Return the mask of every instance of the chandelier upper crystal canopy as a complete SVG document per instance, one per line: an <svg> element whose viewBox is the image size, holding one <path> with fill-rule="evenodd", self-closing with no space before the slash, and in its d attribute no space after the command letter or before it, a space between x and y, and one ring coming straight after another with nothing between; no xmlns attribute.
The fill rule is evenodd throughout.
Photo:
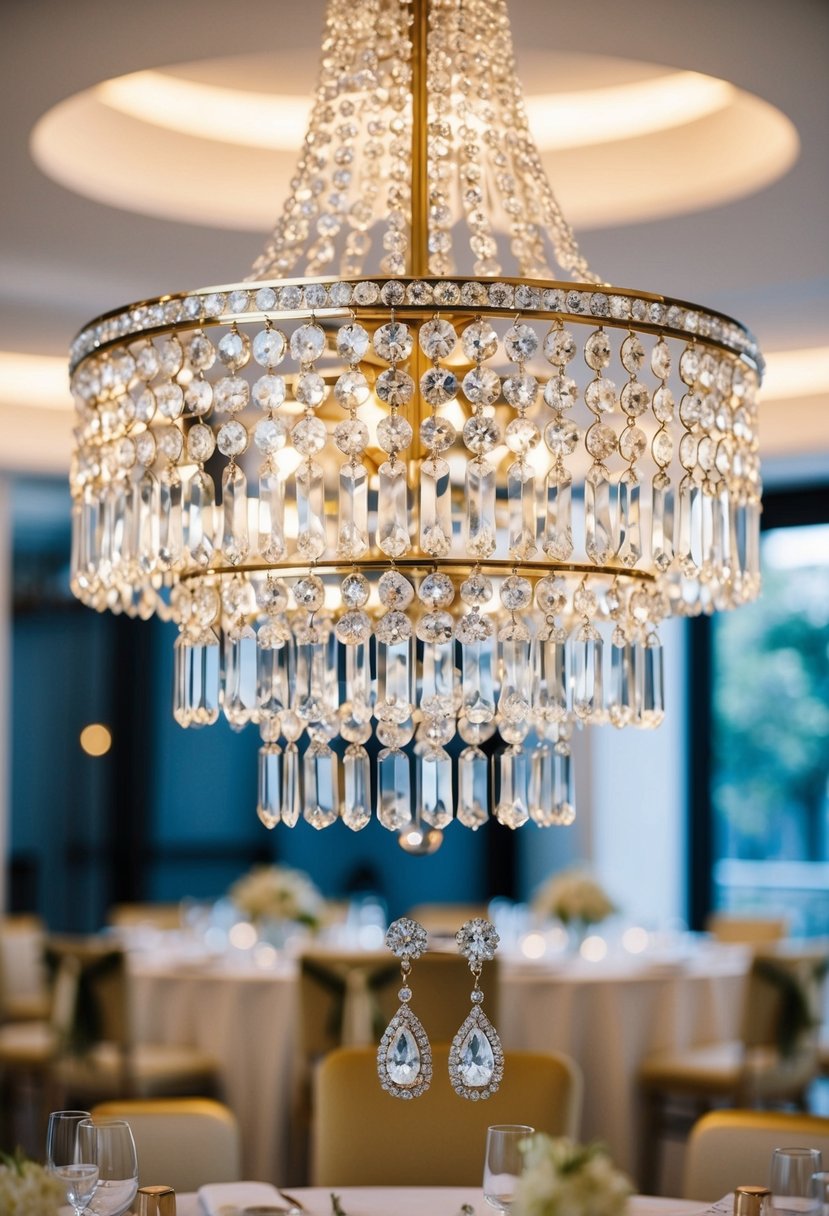
<svg viewBox="0 0 829 1216"><path fill-rule="evenodd" d="M174 714L183 726L257 723L261 734L258 812L264 823L365 826L373 814L411 850L431 848L453 818L475 829L492 814L507 825L571 823L574 814L570 746L574 724L656 727L663 716L661 620L732 607L757 596L760 493L755 400L763 365L754 339L740 324L709 309L605 284L589 269L555 200L527 126L504 0L329 0L319 82L309 127L282 214L246 282L162 297L110 313L84 328L72 347L72 385L78 412L73 468L73 592L92 607L169 619L178 625Z"/></svg>

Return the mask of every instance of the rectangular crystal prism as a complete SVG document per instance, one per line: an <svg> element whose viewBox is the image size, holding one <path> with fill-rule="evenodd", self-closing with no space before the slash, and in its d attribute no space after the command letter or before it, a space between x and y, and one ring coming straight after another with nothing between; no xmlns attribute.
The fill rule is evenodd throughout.
<svg viewBox="0 0 829 1216"><path fill-rule="evenodd" d="M257 813L260 820L265 826L270 828L280 821L281 815L282 780L282 750L277 744L267 744L259 749L258 762L258 792Z"/></svg>
<svg viewBox="0 0 829 1216"><path fill-rule="evenodd" d="M158 564L163 569L169 569L181 561L184 545L183 536L182 483L177 468L167 468L161 471L159 479L159 545Z"/></svg>
<svg viewBox="0 0 829 1216"><path fill-rule="evenodd" d="M528 559L537 552L537 522L535 480L534 470L528 461L518 460L510 465L507 477L507 486L509 513L509 551L512 556L522 559Z"/></svg>
<svg viewBox="0 0 829 1216"><path fill-rule="evenodd" d="M386 461L381 464L378 476L378 497L376 542L381 551L390 557L399 557L405 554L410 548L406 470L404 463L398 459L393 462Z"/></svg>
<svg viewBox="0 0 829 1216"><path fill-rule="evenodd" d="M457 817L465 826L475 829L482 825L488 819L489 793L489 764L485 753L478 748L469 746L462 751L458 759L459 800Z"/></svg>
<svg viewBox="0 0 829 1216"><path fill-rule="evenodd" d="M135 520L136 530L136 549L140 570L145 573L155 568L158 555L158 483L152 472L146 470L138 482L138 500Z"/></svg>
<svg viewBox="0 0 829 1216"><path fill-rule="evenodd" d="M565 561L571 557L573 550L572 527L572 478L564 468L553 467L548 474L546 482L546 516L543 547L548 556L556 560Z"/></svg>
<svg viewBox="0 0 829 1216"><path fill-rule="evenodd" d="M580 630L573 643L573 678L574 682L573 709L577 717L583 720L590 718L596 720L601 717L603 708L602 695L602 667L603 645L601 636L588 625Z"/></svg>
<svg viewBox="0 0 829 1216"><path fill-rule="evenodd" d="M636 565L641 557L640 497L641 489L639 479L634 469L629 468L620 476L618 491L618 539L617 550L619 558L625 566L632 567Z"/></svg>
<svg viewBox="0 0 829 1216"><path fill-rule="evenodd" d="M461 646L462 660L462 712L472 724L478 724L491 721L495 714L495 695L492 666L493 650L493 640L488 639L466 643Z"/></svg>
<svg viewBox="0 0 829 1216"><path fill-rule="evenodd" d="M537 674L532 685L533 693L532 708L548 721L558 721L565 717L568 709L569 675L568 650L564 636L553 632L551 636L538 638L534 644L535 653L533 669Z"/></svg>
<svg viewBox="0 0 829 1216"><path fill-rule="evenodd" d="M268 562L279 562L284 558L286 551L284 524L284 478L267 463L261 469L259 480L259 525L258 548L260 556Z"/></svg>
<svg viewBox="0 0 829 1216"><path fill-rule="evenodd" d="M201 469L197 469L185 486L184 499L184 517L183 521L185 549L191 561L200 566L206 566L210 561L214 550L215 514L215 491L212 477Z"/></svg>
<svg viewBox="0 0 829 1216"><path fill-rule="evenodd" d="M599 565L607 564L614 553L613 530L611 516L611 486L603 466L592 466L585 479L584 496L585 522L585 544L586 552L591 561Z"/></svg>
<svg viewBox="0 0 829 1216"><path fill-rule="evenodd" d="M452 536L450 465L442 457L424 460L420 467L420 546L423 551L433 556L446 556L451 550Z"/></svg>
<svg viewBox="0 0 829 1216"><path fill-rule="evenodd" d="M339 473L338 538L338 552L340 556L349 559L356 559L365 554L369 547L368 528L368 472L363 464L349 462L342 466Z"/></svg>
<svg viewBox="0 0 829 1216"><path fill-rule="evenodd" d="M341 817L346 826L356 831L366 826L370 819L371 811L370 790L371 790L369 757L364 747L356 744L350 744L346 749L343 760L344 788L341 810Z"/></svg>
<svg viewBox="0 0 829 1216"><path fill-rule="evenodd" d="M340 691L340 703L351 702L353 716L364 723L369 720L375 700L375 688L371 673L369 642L345 645L345 685Z"/></svg>
<svg viewBox="0 0 829 1216"><path fill-rule="evenodd" d="M230 464L225 468L222 478L222 516L223 520L222 551L229 564L236 565L243 561L249 551L248 515L247 500L247 479L245 473L238 465Z"/></svg>
<svg viewBox="0 0 829 1216"><path fill-rule="evenodd" d="M377 640L377 707L384 706L387 710L396 706L401 721L408 717L411 710L414 695L413 688L412 638L394 643L387 643Z"/></svg>
<svg viewBox="0 0 829 1216"><path fill-rule="evenodd" d="M454 659L454 640L442 643L423 642L421 677L420 708L428 716L437 716L454 713L455 674Z"/></svg>
<svg viewBox="0 0 829 1216"><path fill-rule="evenodd" d="M486 557L492 554L496 546L496 481L494 467L479 458L468 462L466 469L465 485L466 501L466 530L467 548L469 553L477 557Z"/></svg>
<svg viewBox="0 0 829 1216"><path fill-rule="evenodd" d="M297 552L309 560L316 560L324 554L326 545L324 487L323 469L318 463L309 460L297 467L295 474L295 486L297 517Z"/></svg>
<svg viewBox="0 0 829 1216"><path fill-rule="evenodd" d="M454 807L452 773L452 760L443 748L434 748L422 752L417 756L419 799L422 820L436 828L443 829L452 821Z"/></svg>
<svg viewBox="0 0 829 1216"><path fill-rule="evenodd" d="M664 474L660 473L654 478L652 496L651 539L651 553L653 562L657 569L664 572L671 564L674 554L674 497L670 482Z"/></svg>
<svg viewBox="0 0 829 1216"><path fill-rule="evenodd" d="M392 831L398 831L413 821L410 764L409 757L401 750L384 748L380 751L377 758L377 818L384 827Z"/></svg>
<svg viewBox="0 0 829 1216"><path fill-rule="evenodd" d="M224 631L224 668L222 694L222 707L226 718L234 727L240 727L256 719L258 710L257 687L257 636L251 625L233 626Z"/></svg>
<svg viewBox="0 0 829 1216"><path fill-rule="evenodd" d="M339 764L337 755L327 743L314 739L305 750L304 765L303 818L318 830L331 825L338 817L340 805L339 782Z"/></svg>

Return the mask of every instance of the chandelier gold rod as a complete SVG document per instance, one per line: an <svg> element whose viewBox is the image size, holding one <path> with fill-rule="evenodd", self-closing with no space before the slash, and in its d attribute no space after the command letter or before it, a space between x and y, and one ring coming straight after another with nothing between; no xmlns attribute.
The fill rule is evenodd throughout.
<svg viewBox="0 0 829 1216"><path fill-rule="evenodd" d="M429 0L412 0L411 51L412 128L411 137L411 273L419 278L428 274L428 219L429 213L428 164L428 101L427 56Z"/></svg>
<svg viewBox="0 0 829 1216"><path fill-rule="evenodd" d="M361 572L388 571L390 567L389 558L361 559L357 563L353 561L332 563L282 562L277 565L259 562L191 568L182 572L179 577L183 581L195 578L202 579L211 575L230 576L246 573L269 573L279 577L299 577L314 573L322 576L351 574L357 567ZM543 563L487 558L483 565L486 573L507 576L518 572L521 576L540 577L550 575L605 576L642 583L653 583L656 577L652 572L620 566L549 562ZM462 558L445 558L435 559L424 556L400 557L391 563L391 567L417 575L426 575L437 569L459 575L467 575L482 568L482 564Z"/></svg>

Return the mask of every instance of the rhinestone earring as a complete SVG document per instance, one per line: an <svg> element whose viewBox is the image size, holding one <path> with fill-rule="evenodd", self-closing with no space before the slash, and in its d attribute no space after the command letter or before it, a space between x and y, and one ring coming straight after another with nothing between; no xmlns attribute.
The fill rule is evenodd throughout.
<svg viewBox="0 0 829 1216"><path fill-rule="evenodd" d="M406 1099L418 1097L428 1089L432 1078L432 1057L430 1043L420 1021L409 1007L412 995L409 979L413 961L427 951L427 932L419 923L409 918L400 918L390 925L385 938L386 945L401 961L402 986L397 994L401 1004L382 1036L377 1050L377 1070L382 1088L395 1097Z"/></svg>
<svg viewBox="0 0 829 1216"><path fill-rule="evenodd" d="M475 982L471 993L472 1009L452 1041L448 1064L450 1080L455 1091L461 1097L473 1100L486 1099L498 1090L503 1075L504 1059L499 1035L484 1013L482 1006L484 995L479 986L483 962L494 958L500 939L495 927L488 920L477 918L466 922L455 936L461 953L467 958Z"/></svg>

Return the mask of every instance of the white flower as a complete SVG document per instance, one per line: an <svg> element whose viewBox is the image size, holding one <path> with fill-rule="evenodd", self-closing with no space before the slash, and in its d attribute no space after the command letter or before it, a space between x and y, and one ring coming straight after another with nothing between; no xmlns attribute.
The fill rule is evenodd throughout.
<svg viewBox="0 0 829 1216"><path fill-rule="evenodd" d="M600 923L616 910L611 900L598 882L581 869L563 871L555 875L538 890L533 901L533 909L539 916L555 916L565 924L572 922L580 922L584 924Z"/></svg>
<svg viewBox="0 0 829 1216"><path fill-rule="evenodd" d="M518 1184L513 1210L514 1216L619 1216L625 1210L632 1187L629 1179L615 1167L600 1145L581 1146L566 1138L553 1139L541 1133L528 1138L524 1145L524 1170Z"/></svg>
<svg viewBox="0 0 829 1216"><path fill-rule="evenodd" d="M307 874L289 867L273 865L256 867L237 881L229 890L228 896L238 909L252 921L266 920L299 922L315 928L321 921L324 902L320 893Z"/></svg>
<svg viewBox="0 0 829 1216"><path fill-rule="evenodd" d="M5 1216L53 1216L66 1199L65 1188L40 1165L24 1159L18 1154L13 1157L2 1155L3 1162L0 1166L0 1212Z"/></svg>

